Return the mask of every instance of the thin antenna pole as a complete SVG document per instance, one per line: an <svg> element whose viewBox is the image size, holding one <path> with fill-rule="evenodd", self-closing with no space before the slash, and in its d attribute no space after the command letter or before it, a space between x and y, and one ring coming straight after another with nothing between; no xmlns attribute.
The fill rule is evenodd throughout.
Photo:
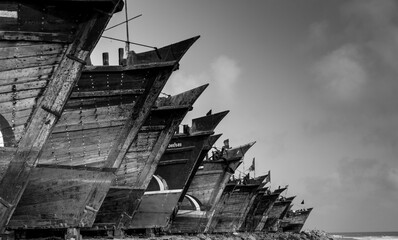
<svg viewBox="0 0 398 240"><path fill-rule="evenodd" d="M128 17L128 12L127 8L128 10L127 2L129 1L125 1L125 10L126 26L126 31L127 39L126 48L126 52L129 53L130 51L129 36L129 32Z"/></svg>
<svg viewBox="0 0 398 240"><path fill-rule="evenodd" d="M124 21L108 28L103 31L107 31L119 26L126 23L126 22L130 22L130 21L142 16L142 14L140 14L136 16L131 18L126 21Z"/></svg>

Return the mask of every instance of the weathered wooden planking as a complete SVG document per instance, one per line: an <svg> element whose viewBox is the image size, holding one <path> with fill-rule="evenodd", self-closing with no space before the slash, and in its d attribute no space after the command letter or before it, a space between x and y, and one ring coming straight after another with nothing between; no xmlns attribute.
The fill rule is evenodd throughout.
<svg viewBox="0 0 398 240"><path fill-rule="evenodd" d="M70 218L69 215L79 215L86 207L80 205L80 202L87 197L90 189L93 182L99 179L108 179L107 176L113 174L109 172L90 171L46 168L36 168L32 171L31 180L28 185L25 193L21 199L19 204L10 221L9 225L13 227L25 227L31 225L38 227L55 227L64 228L68 226L82 226L78 218ZM85 211L90 211L90 207L89 209Z"/></svg>
<svg viewBox="0 0 398 240"><path fill-rule="evenodd" d="M194 233L201 233L205 230L207 223L207 219L206 217L207 211L184 210L183 210L179 210L177 216L173 220L172 225L171 232L175 234Z"/></svg>
<svg viewBox="0 0 398 240"><path fill-rule="evenodd" d="M98 68L94 68L96 69L91 71L87 70L83 73L81 78L77 84L74 89L75 92L82 91L89 91L94 89L98 91L106 90L111 89L119 90L128 89L141 89L145 88L146 83L146 79L153 78L155 72L147 70L151 68L141 69L137 69L129 71L126 71L126 69L122 69L118 71L112 71L104 72L101 68L100 72ZM104 69L112 67L107 66L103 66Z"/></svg>
<svg viewBox="0 0 398 240"><path fill-rule="evenodd" d="M290 197L290 198L278 200L276 201L267 215L263 215L263 216L260 222L256 227L256 231L277 231L279 222L279 220L283 218L284 213L286 214L290 205L294 198L295 197Z"/></svg>
<svg viewBox="0 0 398 240"><path fill-rule="evenodd" d="M290 232L299 233L303 227L313 208L310 208L306 209L302 209L295 211L291 211L290 209L286 216L281 222L281 224L280 229L284 232Z"/></svg>
<svg viewBox="0 0 398 240"><path fill-rule="evenodd" d="M38 100L35 98L28 98L26 99L21 99L20 101L14 102L6 102L0 103L0 113L10 113L23 110L32 109Z"/></svg>
<svg viewBox="0 0 398 240"><path fill-rule="evenodd" d="M140 96L141 95L146 95L144 94L136 94L138 95L122 96L117 96L101 97L83 98L75 99L77 98L71 99L70 98L66 105L66 109L87 109L99 107L112 106L120 105L121 103L126 104L136 103Z"/></svg>
<svg viewBox="0 0 398 240"><path fill-rule="evenodd" d="M159 202L168 201L175 201L173 202L167 202L167 204L175 207L171 209L168 208L159 210L158 218L150 217L156 212L153 210L146 212L139 206L137 210L141 215L137 218L134 215L130 228L141 228L147 224L147 228L151 228L154 226L165 228L170 226L171 222L169 220L175 211L182 193L184 192L184 188L188 188L187 183L191 176L194 175L202 160L200 157L203 149L211 134L213 134L215 128L218 124L226 115L228 111L211 115L200 118L192 119L192 125L197 124L197 122L205 122L208 124L201 124L206 127L200 130L192 128L190 132L175 135L170 142L168 148L162 157L154 174L165 182L170 190L181 190L181 192L178 199L168 199L168 191L154 195L149 195L141 201L141 204L150 204L143 201L156 202L150 198L154 197L160 199L165 198ZM151 193L152 191L163 190L159 188L158 181L153 178L149 184L146 191L147 193ZM136 220L141 218L149 218L144 225ZM146 213L148 216L144 217ZM177 171L179 174L175 174Z"/></svg>
<svg viewBox="0 0 398 240"><path fill-rule="evenodd" d="M130 174L136 172L140 173L145 165L157 140L160 135L160 132L157 132L156 135L153 133L138 133L137 138L131 146L129 150L126 154L121 166L116 173L117 177L118 186L122 185L131 186L135 185L139 178L141 174Z"/></svg>
<svg viewBox="0 0 398 240"><path fill-rule="evenodd" d="M198 163L194 168L187 181L186 180L186 185L183 190L183 191L179 200L180 205L184 199L187 192L192 183L193 179L197 173L200 166L205 158L207 159L208 155L208 153L217 140L221 137L222 134L216 134L210 136L205 143L199 156Z"/></svg>
<svg viewBox="0 0 398 240"><path fill-rule="evenodd" d="M60 119L57 123L56 128L68 127L72 125L80 124L80 126L83 121L85 125L86 124L99 122L106 121L111 121L126 120L128 117L132 107L135 105L133 104L125 104L121 105L120 105L84 109L68 110L64 111Z"/></svg>
<svg viewBox="0 0 398 240"><path fill-rule="evenodd" d="M199 169L193 180L187 193L196 197L203 205L204 209L209 210L217 201L216 197L219 191L222 192L227 180L224 179L229 178L229 174L225 171L225 166L223 162L219 162L203 161L203 169ZM239 166L239 161L229 163L230 166Z"/></svg>
<svg viewBox="0 0 398 240"><path fill-rule="evenodd" d="M0 86L0 95L6 94L9 93L13 93L18 94L18 93L30 90L42 89L46 87L48 79L42 79L40 80L22 83L17 83L10 85L6 85Z"/></svg>
<svg viewBox="0 0 398 240"><path fill-rule="evenodd" d="M7 59L21 59L29 57L35 57L48 55L59 54L63 52L64 52L65 48L63 44L55 43L39 43L26 45L12 46L4 46L1 42L0 44L0 60Z"/></svg>
<svg viewBox="0 0 398 240"><path fill-rule="evenodd" d="M43 148L43 152L38 163L45 164L62 164L65 160L68 165L75 165L73 166L92 164L96 159L100 162L104 161L112 146L112 144L117 138L118 134L123 126L114 127L97 129L86 129L79 131L52 134L47 143Z"/></svg>
<svg viewBox="0 0 398 240"><path fill-rule="evenodd" d="M19 58L7 59L0 60L1 64L0 67L0 71L4 71L22 68L22 69L37 66L41 66L52 65L58 63L63 55L61 52L57 53L48 55L36 56Z"/></svg>
<svg viewBox="0 0 398 240"><path fill-rule="evenodd" d="M157 102L156 106L148 116L125 156L121 165L116 174L117 176L114 182L114 186L111 191L105 199L104 203L99 212L95 222L95 226L108 225L120 228L128 227L136 209L140 202L143 193L149 183L150 179L155 171L157 165L175 131L187 112L191 109L192 105L208 85L205 85L198 88L167 98L160 98ZM125 192L124 198L115 199L113 195ZM121 189L124 187L128 187L128 189ZM162 124L160 128L158 124Z"/></svg>
<svg viewBox="0 0 398 240"><path fill-rule="evenodd" d="M0 25L0 29L4 31L15 31L46 32L51 33L58 32L74 34L80 23L87 20L88 16L81 14L83 9L78 9L83 7L79 4L71 2L67 5L63 4L63 7L53 8L45 5L45 3L37 3L34 5L27 3L18 3L14 1L0 4L0 9L7 9L11 15L2 19L6 21L1 21ZM69 16L65 16L65 13L62 13L62 10L69 13ZM58 7L63 3L58 3ZM10 6L14 6L12 8L10 11ZM73 6L75 11L72 11Z"/></svg>
<svg viewBox="0 0 398 240"><path fill-rule="evenodd" d="M231 173L227 171L227 167L234 171L239 166L243 157L246 152L254 143L251 143L246 145L228 150L236 154L223 153L227 157L226 161L210 160L203 161L201 168L199 168L192 180L190 185L187 191L187 195L194 199L200 206L200 210L191 211L183 209L178 212L170 229L171 232L178 233L194 233L208 231L212 215L214 215L215 207L220 199L223 191L230 177ZM236 149L243 149L238 155Z"/></svg>
<svg viewBox="0 0 398 240"><path fill-rule="evenodd" d="M126 123L124 128L121 132L119 139L113 146L111 151L107 159L107 163L106 167L111 168L119 168L126 153L147 116L149 115L150 109L155 102L161 90L170 76L172 71L176 70L178 62L192 44L196 41L198 37L196 37L159 49L175 49L176 54L171 57L173 61L171 61L168 67L165 66L160 68L161 70L155 79L148 79L154 81L150 84L148 84L142 96L137 100L136 105L130 117ZM110 185L99 185L97 184L93 186L93 190L91 193L91 197L88 199L87 203L91 205L95 205L99 207L102 203L102 201L105 196L99 196L95 194L94 190L99 189L107 191L110 187ZM81 219L89 225L93 223L95 219L95 214L85 213ZM152 57L150 61L154 62L154 59L163 61L165 60L156 55L156 57ZM131 59L127 58L128 65L131 64ZM136 57L141 55L139 53ZM155 54L148 54L153 56ZM139 64L139 62L133 62ZM149 68L152 65L148 65Z"/></svg>
<svg viewBox="0 0 398 240"><path fill-rule="evenodd" d="M247 144L237 147L229 149L226 149L223 153L222 157L226 159L226 161L222 161L223 163L222 168L225 172L219 179L216 183L214 190L208 198L207 206L211 206L208 217L208 224L206 227L205 232L207 232L210 226L211 221L215 211L215 207L220 198L223 191L228 181L230 176L236 169L240 164L245 154L256 142L252 142ZM207 168L212 171L215 167L219 168L221 165L215 165L209 164ZM218 161L217 159L212 161ZM204 165L204 170L206 167Z"/></svg>
<svg viewBox="0 0 398 240"><path fill-rule="evenodd" d="M145 190L141 189L133 189L129 188L123 189L123 187L117 188L114 187L110 188L98 213L94 225L96 227L106 228L110 227L123 227L118 225L118 221L123 222L126 217L127 221L133 219L131 214L134 210L135 206L138 205L142 195L143 195Z"/></svg>
<svg viewBox="0 0 398 240"><path fill-rule="evenodd" d="M0 231L3 232L5 226L11 217L27 185L30 174L45 142L50 134L63 109L68 96L80 75L83 65L89 54L94 47L106 25L114 12L118 7L115 3L111 9L107 8L102 10L112 14L105 14L94 11L88 4L81 8L81 3L75 2L74 4L58 5L55 3L46 10L46 4L38 3L24 4L26 3L18 3L18 8L17 17L19 21L12 22L10 30L10 22L4 22L0 23L0 30L5 31L9 30L14 31L25 31L25 28L33 32L50 32L54 30L58 32L67 31L63 34L68 34L74 38L61 58L57 59L59 55L53 55L59 63L59 65L53 74L43 94L32 113L30 122L27 126L25 131L18 145L16 153L11 161L7 170L0 182L0 197L8 204L0 206ZM42 18L45 14L49 19L67 19L70 24L67 28L62 28L62 22L54 21L52 26L48 28L42 25L43 19L29 22L25 21L31 15ZM47 41L51 42L52 34L46 36L31 34L35 37L29 39L36 41ZM45 58L38 57L34 62L43 63ZM3 31L0 35L0 39L8 39ZM48 59L48 62L54 62L54 59ZM70 27L74 28L77 31L71 31ZM34 67L41 64L33 64ZM24 66L30 66L29 64L25 65L19 63ZM5 6L1 4L0 9ZM39 22L41 25L34 25ZM40 26L38 30L34 28ZM59 24L59 28L55 27Z"/></svg>
<svg viewBox="0 0 398 240"><path fill-rule="evenodd" d="M264 188L256 193L256 195L252 205L251 206L240 228L240 231L245 232L254 232L257 226L260 222L263 216L268 214L279 195L279 193L268 193Z"/></svg>
<svg viewBox="0 0 398 240"><path fill-rule="evenodd" d="M250 205L254 199L255 192L260 185L239 185L233 184L226 187L220 200L215 208L215 212L208 230L209 233L218 233L237 232L240 228L241 223L241 219L244 219L246 215Z"/></svg>
<svg viewBox="0 0 398 240"><path fill-rule="evenodd" d="M188 233L203 232L205 228L207 223L206 214L207 212L202 210L202 203L196 198L192 196L188 195L183 190L183 198L179 200L179 206L178 213L173 217L173 221L171 226L168 230L172 233ZM207 157L208 151L212 148L216 141L220 138L222 134L211 135L203 148L199 158L201 162ZM192 182L194 178L198 176L198 171L193 175L191 175L187 182L187 186L192 187ZM209 180L210 182L213 180ZM187 190L189 189L183 188Z"/></svg>
<svg viewBox="0 0 398 240"><path fill-rule="evenodd" d="M10 162L14 154L15 154L16 148L5 147L1 147L3 148L0 148L0 153L2 157L0 160L0 178L2 178L4 174L7 169Z"/></svg>
<svg viewBox="0 0 398 240"><path fill-rule="evenodd" d="M182 190L169 190L171 191L156 192L150 193L152 194L147 193L143 195L140 205L133 217L131 225L127 228L134 229L159 228L169 224L170 219L171 215L170 213L175 209L175 204L178 200L181 194Z"/></svg>
<svg viewBox="0 0 398 240"><path fill-rule="evenodd" d="M13 101L17 102L20 100L31 98L36 98L40 97L43 90L44 89L35 89L33 90L20 91L18 92L12 93L12 92L0 94L0 103L9 102L13 102Z"/></svg>
<svg viewBox="0 0 398 240"><path fill-rule="evenodd" d="M154 174L159 176L163 178L167 183L170 189L181 189L184 187L187 180L194 166L197 162L199 156L202 150L204 143L208 138L210 134L206 135L197 135L193 136L187 135L185 137L181 137L177 139L172 139L169 143L175 143L180 147L177 149L184 149L181 151L166 151L163 155L157 168ZM152 179L148 186L147 191L158 191L158 185L156 180ZM179 159L183 159L188 161L175 162L174 160L178 160Z"/></svg>
<svg viewBox="0 0 398 240"><path fill-rule="evenodd" d="M55 65L42 66L36 67L38 66L22 69L17 69L6 71L1 71L0 74L0 85L10 85L17 83L21 83L35 81L43 79L47 79L51 77L58 64L53 64Z"/></svg>
<svg viewBox="0 0 398 240"><path fill-rule="evenodd" d="M129 117L124 125L123 130L118 132L118 140L113 142L110 150L105 161L101 161L99 166L94 163L87 166L94 170L93 166L105 169L117 169L112 167L115 163L114 159L109 157L113 153L119 154L120 144L124 145L129 143L131 137L135 137L135 135L145 119L162 88L173 70L175 70L177 65L177 60L161 67L149 68L145 70L156 74L148 75L153 77L146 80L145 92L138 98ZM114 177L113 173L103 178L99 176L97 180L92 182L86 198L79 199L79 206L89 206L89 209L96 209L92 211L91 210L83 211L84 207L80 210L79 214L71 214L62 217L68 218L63 221L79 223L77 226L91 226L95 219L96 214L104 199ZM34 222L26 222L26 228L32 228L37 227ZM114 100L120 104L120 99L115 98ZM69 101L81 101L78 99L72 99ZM128 67L126 71L130 71L134 72L134 69L130 70ZM50 228L60 226L49 225ZM95 103L89 107L96 107ZM71 108L80 107L79 104ZM71 109L67 104L67 109ZM189 40L192 44L192 40ZM62 166L63 169L66 166Z"/></svg>

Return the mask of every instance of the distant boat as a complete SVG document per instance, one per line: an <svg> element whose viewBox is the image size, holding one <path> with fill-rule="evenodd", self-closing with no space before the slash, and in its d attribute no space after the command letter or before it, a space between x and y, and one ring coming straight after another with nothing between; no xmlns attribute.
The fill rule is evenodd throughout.
<svg viewBox="0 0 398 240"><path fill-rule="evenodd" d="M302 209L294 211L290 210L288 212L284 219L281 221L280 226L283 232L290 232L299 233L303 227L308 217L313 209L314 208L308 208L306 209Z"/></svg>
<svg viewBox="0 0 398 240"><path fill-rule="evenodd" d="M200 163L199 158L206 143L211 135L214 134L214 130L221 120L227 115L229 111L226 111L218 113L204 116L199 118L193 119L191 128L185 127L185 132L174 135L160 161L152 179L148 187L143 196L139 206L129 226L126 226L127 229L157 229L166 230L170 223L173 212L176 211L178 202L191 174L193 174L194 169L197 169Z"/></svg>
<svg viewBox="0 0 398 240"><path fill-rule="evenodd" d="M255 182L252 184L231 183L226 186L220 199L215 207L215 211L210 223L208 225L207 233L228 233L240 231L239 230L248 212L256 193L256 190L260 187L261 182L257 183Z"/></svg>
<svg viewBox="0 0 398 240"><path fill-rule="evenodd" d="M202 166L200 167L195 175L182 203L180 209L175 217L170 230L173 233L198 233L205 232L207 226L214 212L214 207L220 199L223 191L227 184L230 177L241 163L246 152L253 146L255 142L252 142L244 145L229 149L225 149L222 154L213 155L210 159L203 161Z"/></svg>
<svg viewBox="0 0 398 240"><path fill-rule="evenodd" d="M124 222L129 222L134 213L137 200L141 198L155 171L160 159L169 143L174 133L189 110L191 110L193 104L205 89L209 85L205 85L168 98L162 97L158 99L130 147L122 162L121 166L116 173L116 177L98 213L93 227L97 229L124 229Z"/></svg>
<svg viewBox="0 0 398 240"><path fill-rule="evenodd" d="M83 0L79 1L71 0L43 0L37 1L19 0L1 1L0 7L0 126L4 145L1 149L0 172L0 232L3 232L27 186L30 175L35 175L37 160L56 123L60 120L65 104L75 84L79 79L83 66L87 64L88 58L113 14L123 9L123 1L111 0ZM37 201L46 202L38 197Z"/></svg>
<svg viewBox="0 0 398 240"><path fill-rule="evenodd" d="M295 196L290 197L286 198L283 197L277 200L272 207L267 216L264 216L264 217L256 228L256 231L259 231L274 232L278 231L279 225L280 220L284 218L284 217L287 213Z"/></svg>
<svg viewBox="0 0 398 240"><path fill-rule="evenodd" d="M275 202L280 195L281 192L279 191L270 192L267 188L263 188L258 190L251 206L248 213L245 218L239 231L244 232L254 232L256 228L264 216L268 216L269 213ZM287 188L283 188L284 191Z"/></svg>
<svg viewBox="0 0 398 240"><path fill-rule="evenodd" d="M87 66L78 82L74 87L70 97L61 116L48 140L44 146L36 167L32 172L28 185L8 225L11 229L38 228L64 228L91 227L106 195L114 180L116 172L119 168L130 146L148 115L163 87L171 74L178 66L178 62L190 46L196 41L196 37L156 50L137 54L130 52L126 61L127 65L107 66Z"/></svg>

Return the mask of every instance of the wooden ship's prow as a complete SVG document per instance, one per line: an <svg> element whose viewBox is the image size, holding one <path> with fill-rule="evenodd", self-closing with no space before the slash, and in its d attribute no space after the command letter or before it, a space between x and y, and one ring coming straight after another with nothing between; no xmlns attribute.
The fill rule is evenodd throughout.
<svg viewBox="0 0 398 240"><path fill-rule="evenodd" d="M210 159L204 160L193 178L186 194L186 198L182 201L182 205L175 217L170 230L173 233L194 233L209 232L212 219L216 210L217 203L220 201L222 194L231 176L242 162L245 154L256 142L252 142L238 147L232 148L228 146L222 150L214 152Z"/></svg>
<svg viewBox="0 0 398 240"><path fill-rule="evenodd" d="M1 1L0 6L0 52L2 52L0 59L0 101L1 129L5 147L1 151L7 154L1 155L0 188L0 231L3 232L13 213L27 185L29 177L36 167L38 158L55 125L59 120L67 100L75 84L78 80L89 55L95 46L112 15L123 7L123 1L105 0L64 0L54 1L50 0L30 1Z"/></svg>
<svg viewBox="0 0 398 240"><path fill-rule="evenodd" d="M187 112L192 109L192 105L205 89L208 85L205 85L174 96L158 98L157 102L152 109L150 114L141 128L136 138L131 145L126 155L123 160L122 165L116 173L116 178L113 182L103 204L100 209L93 227L107 229L123 229L130 225L130 222L143 195L147 186L155 171L161 157L166 149L173 134Z"/></svg>
<svg viewBox="0 0 398 240"><path fill-rule="evenodd" d="M12 229L54 228L59 229L91 227L106 195L115 179L115 174L118 170L129 148L148 116L159 94L172 72L177 69L178 62L197 37L156 50L134 55L135 61L125 61L131 65L121 66L90 66L85 69L65 105L65 109L48 140L44 146L36 167L32 173L25 192L7 226Z"/></svg>
<svg viewBox="0 0 398 240"><path fill-rule="evenodd" d="M280 226L280 230L284 232L290 232L299 233L303 227L309 215L313 209L314 208L303 208L305 209L294 210L296 211L290 210L289 210L284 219L282 219Z"/></svg>
<svg viewBox="0 0 398 240"><path fill-rule="evenodd" d="M223 118L227 115L229 111L225 111L219 113L207 115L199 118L193 119L191 127L184 125L183 132L179 132L174 135L162 157L151 181L148 185L130 225L126 229L159 229L166 230L169 226L171 222L172 216L178 206L178 202L184 195L191 175L194 175L201 161L200 157L203 149L211 135L214 134L214 130Z"/></svg>

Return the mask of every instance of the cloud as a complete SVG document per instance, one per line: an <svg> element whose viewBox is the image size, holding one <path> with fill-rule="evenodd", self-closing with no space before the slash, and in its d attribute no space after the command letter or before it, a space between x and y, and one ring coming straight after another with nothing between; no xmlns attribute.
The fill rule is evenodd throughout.
<svg viewBox="0 0 398 240"><path fill-rule="evenodd" d="M361 0L353 0L344 5L341 10L342 14L346 17L353 18L353 21L360 21L365 24L371 23L373 28L373 26L383 26L392 24L392 19L395 18L396 12L396 5L395 0L382 0L384 1L376 0L369 0L365 1Z"/></svg>
<svg viewBox="0 0 398 240"><path fill-rule="evenodd" d="M235 92L236 84L238 81L241 73L241 69L236 61L226 56L220 56L214 60L208 68L203 68L203 72L196 74L187 74L183 69L173 73L163 91L168 94L177 94L184 91L194 88L207 83L210 83L211 92L212 91L220 97L225 97L229 100Z"/></svg>
<svg viewBox="0 0 398 240"><path fill-rule="evenodd" d="M398 100L398 82L395 78L398 74L398 25L397 2L392 0L353 0L343 4L340 9L340 15L335 17L339 19L323 19L310 25L308 37L308 54L313 57L313 61L310 65L309 94L320 108L325 110L325 119L312 119L304 124L304 131L315 130L323 133L340 131L349 131L361 135L358 139L365 145L373 144L381 146L386 143L390 146L396 146L398 139L398 135L392 133L398 131L398 109L395 104Z"/></svg>
<svg viewBox="0 0 398 240"><path fill-rule="evenodd" d="M314 65L314 71L316 75L316 79L322 88L328 93L333 100L337 100L350 101L356 99L361 92L362 87L367 83L367 74L361 62L361 57L358 49L356 46L347 44L327 55Z"/></svg>
<svg viewBox="0 0 398 240"><path fill-rule="evenodd" d="M396 193L398 190L398 169L396 164L389 163L386 161L375 159L359 159L347 160L341 161L338 170L340 175L341 187L346 190L348 190L348 194L354 192L356 196L360 192L362 197L371 194L378 194L387 195L392 192Z"/></svg>
<svg viewBox="0 0 398 240"><path fill-rule="evenodd" d="M325 91L331 95L335 95L335 99L350 101L357 99L374 101L374 98L366 98L365 95L371 94L381 96L392 86L398 89L398 85L395 82L395 77L398 72L398 27L396 24L397 16L396 12L397 8L395 1L385 0L386 1L373 0L365 1L359 0L351 1L341 7L341 19L344 24L336 24L332 27L330 22L328 25L325 20L311 24L309 27L309 36L308 41L312 47L309 50L320 54L315 59L312 70L315 74L316 84L323 83L321 90ZM323 51L319 51L319 46L323 46ZM387 100L383 96L380 100Z"/></svg>
<svg viewBox="0 0 398 240"><path fill-rule="evenodd" d="M312 214L312 219L318 219L322 221L327 218L329 222L325 221L318 224L325 224L326 229L331 227L330 220L333 224L334 231L367 231L371 225L373 231L379 230L394 229L398 210L395 206L398 199L398 168L397 164L381 159L358 158L338 160L337 172L326 172L321 175L308 177L304 179L305 190L299 194L312 202L315 208ZM393 219L391 222L385 219ZM382 215L383 220L379 219Z"/></svg>
<svg viewBox="0 0 398 240"><path fill-rule="evenodd" d="M189 74L185 73L182 69L178 71L173 73L162 92L172 95L178 94L185 91L198 87L202 85L210 82L210 76L206 73L202 73L197 75Z"/></svg>
<svg viewBox="0 0 398 240"><path fill-rule="evenodd" d="M235 91L235 86L241 74L241 70L236 61L226 56L220 56L212 62L211 67L212 72L211 73L212 77L217 85L221 94L220 96L224 96L228 98L232 98Z"/></svg>
<svg viewBox="0 0 398 240"><path fill-rule="evenodd" d="M303 121L302 128L305 138L335 145L335 154L324 155L327 168L302 178L305 188L301 194L313 201L315 206L314 215L319 215L313 219L329 219L324 222L326 228L332 225L340 231L366 231L371 227L373 231L378 230L394 229L398 210L395 206L398 199L398 127L398 109L395 105L398 101L398 27L397 0L353 0L343 2L339 9L339 13L309 25L306 52L311 60L308 70L310 78L305 83L308 88L308 96L319 113ZM376 217L382 215L382 219Z"/></svg>

